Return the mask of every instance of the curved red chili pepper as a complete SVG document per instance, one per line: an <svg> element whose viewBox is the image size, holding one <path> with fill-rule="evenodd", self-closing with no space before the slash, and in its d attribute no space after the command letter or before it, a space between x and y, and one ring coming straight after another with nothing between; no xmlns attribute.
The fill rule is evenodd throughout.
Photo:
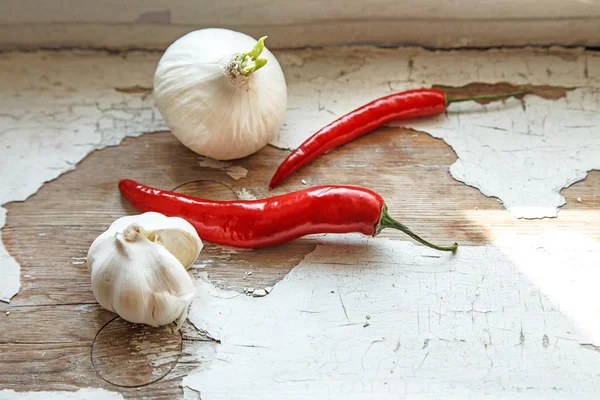
<svg viewBox="0 0 600 400"><path fill-rule="evenodd" d="M348 233L355 232L375 237L383 228L394 228L402 231L421 243L441 251L455 251L458 245L446 246L436 246L424 240L412 232L405 226L390 217L382 197L373 191L364 188L347 186L320 186L260 200L215 201L198 198L150 187L125 178L119 182L119 189L135 208L142 212L154 211L168 216L177 216L185 219L193 225L201 239L218 244L244 248L259 248L278 245L309 234L332 233Z"/></svg>
<svg viewBox="0 0 600 400"><path fill-rule="evenodd" d="M336 120L322 128L306 140L281 163L271 180L269 185L270 189L274 188L295 171L313 160L320 155L367 133L392 121L441 114L451 103L471 100L494 99L511 96L523 93L524 89L520 91L506 94L474 96L463 98L450 98L440 89L415 89L385 96L360 107Z"/></svg>

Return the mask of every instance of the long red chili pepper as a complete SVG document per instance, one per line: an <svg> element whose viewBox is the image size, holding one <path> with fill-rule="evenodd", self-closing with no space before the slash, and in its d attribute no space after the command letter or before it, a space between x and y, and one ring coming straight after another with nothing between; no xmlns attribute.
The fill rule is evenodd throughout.
<svg viewBox="0 0 600 400"><path fill-rule="evenodd" d="M392 228L400 230L422 244L441 251L454 251L459 247L456 243L451 246L439 246L432 244L416 235L405 226L391 217L381 196L374 192L364 188L348 186L320 186L260 200L217 201L198 198L150 187L125 178L119 182L119 190L140 212L154 211L169 216L177 216L185 219L193 225L201 239L218 244L244 248L259 248L278 245L309 234L358 232L366 235L375 236L384 228Z"/></svg>
<svg viewBox="0 0 600 400"><path fill-rule="evenodd" d="M489 100L512 96L524 93L524 88L517 92L494 95L486 95L457 98L448 97L443 90L436 89L416 89L389 95L370 102L343 116L322 128L306 140L281 163L271 180L269 185L270 189L274 188L295 171L320 155L357 138L391 121L440 114L452 103L473 100Z"/></svg>

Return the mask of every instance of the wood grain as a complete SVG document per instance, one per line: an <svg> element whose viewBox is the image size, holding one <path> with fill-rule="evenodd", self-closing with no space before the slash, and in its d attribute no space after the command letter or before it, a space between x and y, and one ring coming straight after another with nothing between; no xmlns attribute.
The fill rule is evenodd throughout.
<svg viewBox="0 0 600 400"><path fill-rule="evenodd" d="M477 190L454 180L449 173L449 167L456 159L454 152L443 142L424 133L402 128L383 128L322 156L293 175L272 192L268 192L268 183L277 166L289 152L267 147L249 157L232 163L248 170L247 177L235 180L223 170L201 167L197 155L185 148L168 131L126 140L121 146L92 153L72 171L49 183L25 202L9 204L7 225L2 232L7 249L21 264L22 289L9 305L0 303L0 387L18 390L74 390L80 387L101 387L120 392L127 398L179 398L182 394L180 383L182 376L210 362L210 358L198 355L216 345L187 325L181 344L182 349L176 364L171 353L165 352L164 366L173 367L163 378L150 384L153 370L145 364L141 371L129 366L128 361L144 359L143 349L133 347L130 340L140 328L122 321L102 333L101 372L95 373L91 358L91 347L100 329L116 316L98 306L91 291L89 274L84 261L91 242L117 218L137 212L118 194L117 183L120 178L131 178L152 186L215 199L233 199L244 189L259 198L323 184L345 184L366 186L380 193L386 200L391 214L432 242L481 245L491 242L495 236L509 230L527 234L559 229L577 230L600 241L600 171L591 172L587 179L562 191L567 200L557 219L517 220L494 199L485 197ZM191 273L205 272L216 285L242 292L246 288L261 288L273 285L315 248L320 236L315 235L273 248L257 250L240 250L206 243ZM174 341L168 330L148 330L154 344ZM401 240L411 239L396 231L384 231L380 236ZM111 382L126 386L145 385L137 388L116 387Z"/></svg>
<svg viewBox="0 0 600 400"><path fill-rule="evenodd" d="M183 350L175 367L162 379L149 385L138 387L121 387L110 384L100 377L94 370L90 355L90 342L85 342L18 344L0 344L0 388L18 391L36 391L57 390L73 391L83 387L96 387L121 393L124 398L141 399L168 399L181 398L183 393L180 383L182 378L202 365L203 361L202 354L210 354L210 349L215 344L209 341L183 340ZM112 358L115 362L120 361L115 352ZM126 376L138 380L136 373ZM115 364L115 369L119 369L119 365ZM160 357L156 362L161 363Z"/></svg>
<svg viewBox="0 0 600 400"><path fill-rule="evenodd" d="M166 326L155 328L145 325L137 324L133 325L116 316L103 326L94 339L91 349L91 358L94 369L99 376L107 382L117 386L132 387L139 387L159 381L172 371L180 357L182 349L182 338L179 332L174 331L171 326Z"/></svg>

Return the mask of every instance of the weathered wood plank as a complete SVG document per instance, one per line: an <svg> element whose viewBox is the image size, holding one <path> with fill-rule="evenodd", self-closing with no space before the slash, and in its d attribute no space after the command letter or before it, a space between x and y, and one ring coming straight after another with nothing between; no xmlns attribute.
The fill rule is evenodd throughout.
<svg viewBox="0 0 600 400"><path fill-rule="evenodd" d="M0 344L54 343L68 343L77 342L90 344L100 329L116 315L105 310L96 303L90 304L81 304L75 303L64 305L25 306L17 306L12 304L3 306L0 327Z"/></svg>
<svg viewBox="0 0 600 400"><path fill-rule="evenodd" d="M120 392L124 398L141 399L139 398L167 399L180 398L183 392L180 385L182 377L201 366L205 362L210 362L212 343L192 340L183 340L183 350L176 365L165 377L154 383L137 387L124 387L111 384L96 373L91 362L89 344L80 342L23 344L0 344L0 388L18 391L74 391L82 387L95 387ZM122 364L128 364L127 360L119 359L116 352L112 359L115 370L130 373L121 376L121 380L139 379L137 373L125 370ZM162 362L160 352L146 354L145 365L151 368ZM133 332L127 333L122 333L133 336Z"/></svg>
<svg viewBox="0 0 600 400"><path fill-rule="evenodd" d="M457 241L462 244L488 244L497 235L509 230L525 233L540 233L547 230L572 229L600 240L600 171L590 173L587 179L562 191L567 200L557 219L517 220L494 199L485 197L477 190L454 180L447 169L456 159L454 152L442 141L423 133L401 128L383 128L318 158L289 178L281 187L269 193L267 186L273 172L288 153L268 146L251 157L230 163L248 170L246 177L236 180L223 169L201 166L197 155L186 149L167 132L125 141L122 146L93 153L73 171L48 184L26 202L9 204L7 226L2 232L7 249L21 264L22 289L9 305L0 305L0 386L17 390L73 390L87 385L121 391L125 397L175 398L181 395L180 378L210 358L211 342L184 339L182 355L172 371L159 381L140 388L122 388L111 385L96 375L91 360L91 346L98 332L115 315L98 307L92 294L84 258L92 241L118 217L136 212L120 195L117 188L118 179L126 177L154 186L217 199L228 199L245 192L260 198L320 184L345 184L367 186L383 195L392 214L429 240L442 243ZM258 250L239 250L207 243L191 273L205 272L220 286L235 290L272 286L314 249L319 237L307 237L278 247ZM133 335L136 328L131 324L110 332L111 346L105 353L105 361L137 358L144 349L126 353L127 342L117 340ZM411 240L399 232L385 231L380 236L403 240ZM123 368L126 382L135 382L139 377ZM153 340L157 343L166 338L157 334Z"/></svg>

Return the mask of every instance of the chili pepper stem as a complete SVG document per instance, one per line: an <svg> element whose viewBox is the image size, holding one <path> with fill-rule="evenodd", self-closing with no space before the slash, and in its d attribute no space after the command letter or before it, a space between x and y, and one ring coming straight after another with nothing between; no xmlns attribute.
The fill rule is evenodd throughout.
<svg viewBox="0 0 600 400"><path fill-rule="evenodd" d="M399 230L403 232L415 240L431 248L441 251L450 251L453 253L455 253L458 247L457 242L450 246L441 246L435 245L425 240L414 233L407 227L401 223L392 218L389 214L385 203L382 208L381 213L380 219L376 227L374 236L380 233L383 229L387 228L391 228Z"/></svg>
<svg viewBox="0 0 600 400"><path fill-rule="evenodd" d="M480 95L461 98L446 97L445 104L447 106L452 103L468 101L477 100L493 100L502 98L507 97L516 96L522 94L526 92L526 88L522 88L518 91L510 93L498 94Z"/></svg>

